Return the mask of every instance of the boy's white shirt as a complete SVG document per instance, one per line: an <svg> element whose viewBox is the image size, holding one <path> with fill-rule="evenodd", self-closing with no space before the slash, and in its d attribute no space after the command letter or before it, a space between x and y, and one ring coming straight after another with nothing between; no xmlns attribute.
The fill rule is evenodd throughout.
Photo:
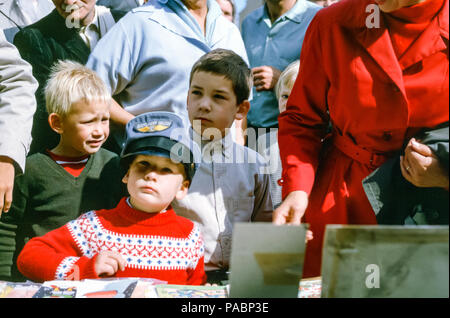
<svg viewBox="0 0 450 318"><path fill-rule="evenodd" d="M183 216L199 224L202 232L205 246L205 270L214 270L228 267L230 262L232 232L233 224L237 222L264 221L271 221L273 207L270 192L269 174L261 174L266 164L262 156L250 149L234 142L230 132L222 139L209 142L202 142L202 161L193 179L187 196L183 199L172 202L172 207L178 215ZM193 131L193 141L200 141L201 137Z"/></svg>

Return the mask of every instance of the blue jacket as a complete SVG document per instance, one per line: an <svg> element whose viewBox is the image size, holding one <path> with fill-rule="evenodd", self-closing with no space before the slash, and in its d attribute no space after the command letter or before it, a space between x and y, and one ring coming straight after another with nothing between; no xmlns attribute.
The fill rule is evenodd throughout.
<svg viewBox="0 0 450 318"><path fill-rule="evenodd" d="M400 169L400 165L399 155L382 165L363 180L363 187L370 203L377 216L378 224L412 225L410 224L424 225L449 224L449 194L447 190L440 188L426 188L416 187L403 178ZM439 159L439 161L448 173L449 169L449 123L448 121L432 129L426 129L415 137L430 148Z"/></svg>
<svg viewBox="0 0 450 318"><path fill-rule="evenodd" d="M180 0L150 0L148 4L134 9L130 12L113 27L107 35L100 40L87 62L87 66L95 70L106 83L112 94L116 96L118 102L131 114L136 115L151 111L166 111L173 112L188 120L186 105L190 72L193 65L201 56L215 48L224 48L233 50L248 61L244 45L238 28L223 17L220 8L215 0L208 0L208 10L205 36L203 35L197 22Z"/></svg>

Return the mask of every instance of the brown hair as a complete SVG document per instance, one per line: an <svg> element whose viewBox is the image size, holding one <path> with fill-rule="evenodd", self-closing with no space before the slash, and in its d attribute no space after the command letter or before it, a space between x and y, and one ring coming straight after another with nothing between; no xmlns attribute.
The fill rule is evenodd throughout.
<svg viewBox="0 0 450 318"><path fill-rule="evenodd" d="M246 62L238 55L231 50L221 49L215 49L201 57L194 65L191 71L189 83L193 82L192 81L193 74L197 72L205 72L223 76L231 81L238 105L242 103L243 101L248 100L253 83L252 77L252 73Z"/></svg>

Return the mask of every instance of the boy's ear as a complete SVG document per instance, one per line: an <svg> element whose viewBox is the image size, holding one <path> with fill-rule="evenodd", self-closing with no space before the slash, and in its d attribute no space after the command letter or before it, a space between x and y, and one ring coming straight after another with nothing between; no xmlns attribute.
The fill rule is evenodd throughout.
<svg viewBox="0 0 450 318"><path fill-rule="evenodd" d="M246 118L248 111L249 113L250 106L250 102L247 100L245 100L237 106L238 108L237 113L236 111L235 119L240 120Z"/></svg>
<svg viewBox="0 0 450 318"><path fill-rule="evenodd" d="M181 200L182 199L187 195L189 186L190 185L190 181L186 180L184 180L180 187L180 188L177 192L175 197L177 200Z"/></svg>
<svg viewBox="0 0 450 318"><path fill-rule="evenodd" d="M126 184L128 183L129 173L129 169L122 179L122 182Z"/></svg>
<svg viewBox="0 0 450 318"><path fill-rule="evenodd" d="M61 134L63 133L63 125L61 116L55 113L51 113L48 118L49 126L50 124L51 129L55 131L56 133Z"/></svg>

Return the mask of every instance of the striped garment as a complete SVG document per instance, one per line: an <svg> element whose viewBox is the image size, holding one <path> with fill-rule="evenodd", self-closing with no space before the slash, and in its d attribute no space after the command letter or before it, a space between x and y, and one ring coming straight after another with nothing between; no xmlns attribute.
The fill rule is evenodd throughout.
<svg viewBox="0 0 450 318"><path fill-rule="evenodd" d="M71 174L72 176L77 177L79 176L85 167L88 161L90 155L85 155L81 157L74 158L61 156L57 155L52 152L48 150L46 151L49 155L56 163L64 168L64 170Z"/></svg>
<svg viewBox="0 0 450 318"><path fill-rule="evenodd" d="M125 270L117 272L114 277L141 277L154 278L166 281L170 284L186 284L199 285L205 282L203 242L199 227L192 222L175 214L171 208L164 212L158 213L147 213L133 209L124 197L115 209L107 210L93 211L86 213L62 227L50 232L43 236L34 238L27 243L19 256L17 263L19 270L27 277L36 281L74 279L99 278L94 269L96 257L100 251L117 251L127 262Z"/></svg>

